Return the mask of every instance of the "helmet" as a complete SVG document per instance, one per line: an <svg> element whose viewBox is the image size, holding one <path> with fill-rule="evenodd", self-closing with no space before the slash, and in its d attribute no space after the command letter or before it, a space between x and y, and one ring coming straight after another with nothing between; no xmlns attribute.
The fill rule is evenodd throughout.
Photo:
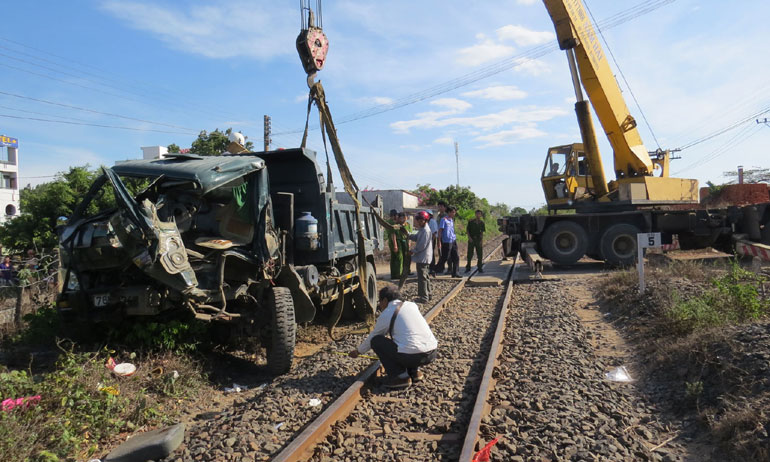
<svg viewBox="0 0 770 462"><path fill-rule="evenodd" d="M427 221L431 218L430 217L428 213L424 211L423 211L416 213L416 217L421 219Z"/></svg>

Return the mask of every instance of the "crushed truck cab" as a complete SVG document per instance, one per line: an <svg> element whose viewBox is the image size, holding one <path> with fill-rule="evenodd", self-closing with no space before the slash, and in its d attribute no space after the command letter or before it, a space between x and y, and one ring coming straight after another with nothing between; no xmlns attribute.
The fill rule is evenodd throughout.
<svg viewBox="0 0 770 462"><path fill-rule="evenodd" d="M356 239L357 223L354 206L337 203L333 185L325 179L310 149L287 150L216 156L172 154L161 159L126 161L104 169L72 216L58 228L63 265L63 284L58 304L59 309L91 319L114 322L124 316L153 316L167 313L188 314L204 321L228 322L259 336L267 350L268 368L279 374L291 369L297 324L314 320L317 310L352 293L353 310L362 319L372 318L376 304L376 281L373 252L383 247L382 230L373 214L380 213L379 205L361 208L365 247L359 250ZM94 199L103 194L114 194L116 208L90 213ZM360 281L357 256L363 251L366 263L365 281ZM141 191L132 195L126 184L143 186Z"/></svg>

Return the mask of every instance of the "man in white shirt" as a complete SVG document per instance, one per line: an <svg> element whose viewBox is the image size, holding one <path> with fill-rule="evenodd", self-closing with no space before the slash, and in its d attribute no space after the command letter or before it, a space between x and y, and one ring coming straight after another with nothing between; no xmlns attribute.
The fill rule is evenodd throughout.
<svg viewBox="0 0 770 462"><path fill-rule="evenodd" d="M437 341L415 303L403 300L396 286L389 285L380 289L378 307L382 311L371 333L358 347L350 352L349 356L355 358L371 349L376 353L387 374L385 386L389 388L405 388L423 379L423 374L419 371L419 367L431 363L437 357Z"/></svg>

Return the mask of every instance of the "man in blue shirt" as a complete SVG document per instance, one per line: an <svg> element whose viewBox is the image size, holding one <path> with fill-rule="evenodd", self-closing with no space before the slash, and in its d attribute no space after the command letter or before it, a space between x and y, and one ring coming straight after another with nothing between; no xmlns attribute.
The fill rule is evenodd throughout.
<svg viewBox="0 0 770 462"><path fill-rule="evenodd" d="M446 210L447 214L439 221L439 239L441 243L441 257L436 266L442 270L445 262L448 263L447 273L451 273L453 278L459 277L458 273L459 257L454 226L454 218L456 215L456 208L453 206L448 206Z"/></svg>

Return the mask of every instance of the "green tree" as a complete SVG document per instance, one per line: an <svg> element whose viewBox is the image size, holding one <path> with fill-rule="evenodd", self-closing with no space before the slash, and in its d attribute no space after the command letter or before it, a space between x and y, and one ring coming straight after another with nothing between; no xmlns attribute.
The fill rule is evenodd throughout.
<svg viewBox="0 0 770 462"><path fill-rule="evenodd" d="M227 147L230 143L228 137L232 132L232 128L229 128L223 132L217 129L209 133L205 131L201 131L197 139L191 144L190 152L195 154L209 156L216 156L220 155L226 151ZM244 147L250 151L253 149L253 142L247 141Z"/></svg>
<svg viewBox="0 0 770 462"><path fill-rule="evenodd" d="M511 215L522 215L527 213L527 210L521 207L514 207L511 211Z"/></svg>
<svg viewBox="0 0 770 462"><path fill-rule="evenodd" d="M180 151L180 147L177 145L173 143L167 146L168 153L179 153Z"/></svg>
<svg viewBox="0 0 770 462"><path fill-rule="evenodd" d="M96 170L90 170L88 165L78 167L72 167L66 172L59 172L53 181L32 187L28 186L20 191L20 215L0 225L0 241L7 248L19 251L29 248L52 248L58 244L55 229L58 217L69 217L86 194L94 180L100 173ZM90 204L88 212L93 213L114 204L114 196L111 188L105 192Z"/></svg>

